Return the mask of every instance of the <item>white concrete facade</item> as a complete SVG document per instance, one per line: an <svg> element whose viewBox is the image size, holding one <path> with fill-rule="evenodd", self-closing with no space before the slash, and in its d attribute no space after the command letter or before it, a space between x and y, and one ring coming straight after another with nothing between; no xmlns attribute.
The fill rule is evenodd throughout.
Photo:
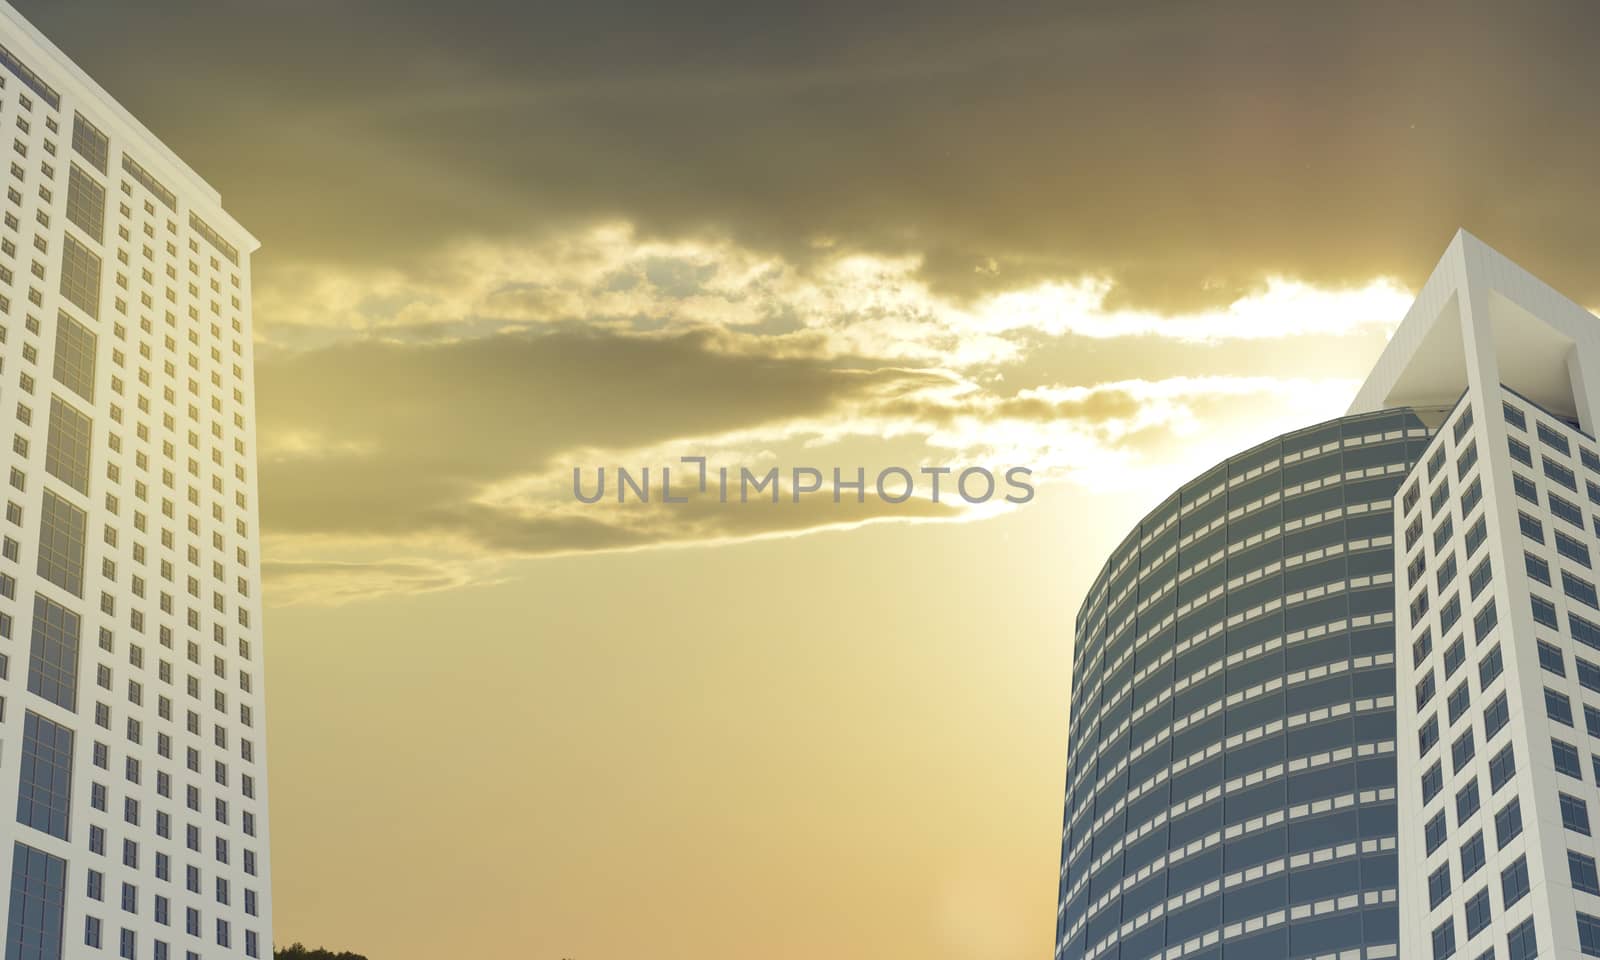
<svg viewBox="0 0 1600 960"><path fill-rule="evenodd" d="M0 418L14 438L4 443L5 515L0 524L0 797L0 873L10 892L0 902L9 958L134 957L140 960L271 956L272 934L249 257L258 244L221 206L220 196L7 4L0 7L0 376Z"/></svg>
<svg viewBox="0 0 1600 960"><path fill-rule="evenodd" d="M1600 614L1593 591L1600 554L1600 478L1600 398L1586 386L1600 383L1600 321L1465 232L1454 239L1355 400L1352 413L1395 407L1449 408L1431 444L1399 490L1394 513L1401 957L1573 958L1600 955L1600 926L1579 936L1582 918L1600 917L1600 887L1584 893L1583 858L1600 858L1600 710L1586 724L1585 707L1600 706L1600 645ZM1582 808L1587 832L1563 824L1563 805Z"/></svg>

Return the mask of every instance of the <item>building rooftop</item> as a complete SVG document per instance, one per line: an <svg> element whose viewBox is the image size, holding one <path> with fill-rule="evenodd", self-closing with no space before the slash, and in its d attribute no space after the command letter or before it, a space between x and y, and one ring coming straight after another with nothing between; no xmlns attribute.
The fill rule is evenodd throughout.
<svg viewBox="0 0 1600 960"><path fill-rule="evenodd" d="M249 253L259 248L259 242L223 208L220 193L205 180L16 10L10 3L0 0L0 47L24 68L37 74L40 81L69 98L68 108L92 105L90 121L131 151L139 163L180 188L185 200L200 205L198 212Z"/></svg>
<svg viewBox="0 0 1600 960"><path fill-rule="evenodd" d="M1453 405L1470 383L1503 384L1592 435L1600 418L1600 370L1586 369L1579 356L1600 357L1600 320L1465 230L1458 231L1355 398L1349 412L1360 413L1399 406L1426 408Z"/></svg>

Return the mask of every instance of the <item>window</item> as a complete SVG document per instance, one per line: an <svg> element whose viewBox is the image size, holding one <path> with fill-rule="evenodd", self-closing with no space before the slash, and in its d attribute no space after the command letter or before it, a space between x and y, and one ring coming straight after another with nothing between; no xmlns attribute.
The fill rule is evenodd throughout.
<svg viewBox="0 0 1600 960"><path fill-rule="evenodd" d="M1532 466L1531 448L1525 443L1515 438L1508 438L1510 452L1513 458L1526 466Z"/></svg>
<svg viewBox="0 0 1600 960"><path fill-rule="evenodd" d="M1410 618L1410 623L1414 625L1420 622L1429 610L1429 595L1425 588L1419 591L1417 596L1412 600L1409 608Z"/></svg>
<svg viewBox="0 0 1600 960"><path fill-rule="evenodd" d="M1430 669L1416 687L1416 700L1418 712L1430 702L1435 694L1436 689L1433 671Z"/></svg>
<svg viewBox="0 0 1600 960"><path fill-rule="evenodd" d="M1425 551L1419 551L1416 556L1408 565L1407 572L1407 586L1413 586L1416 584L1426 568L1426 555Z"/></svg>
<svg viewBox="0 0 1600 960"><path fill-rule="evenodd" d="M1447 861L1430 875L1428 881L1430 908L1435 908L1447 898L1451 889L1451 883L1449 863Z"/></svg>
<svg viewBox="0 0 1600 960"><path fill-rule="evenodd" d="M1526 430L1526 425L1525 416L1521 410L1507 402L1503 402L1503 414L1505 419L1508 424L1520 430Z"/></svg>
<svg viewBox="0 0 1600 960"><path fill-rule="evenodd" d="M1469 578L1469 588L1472 599L1476 599L1485 587L1490 583L1492 574L1490 560L1486 558L1474 569Z"/></svg>
<svg viewBox="0 0 1600 960"><path fill-rule="evenodd" d="M1565 677L1564 656L1559 648L1547 642L1540 640L1537 644L1538 654L1541 667L1546 671L1561 677Z"/></svg>
<svg viewBox="0 0 1600 960"><path fill-rule="evenodd" d="M1466 784L1457 794L1456 799L1457 823L1462 826L1480 807L1479 792L1475 778Z"/></svg>
<svg viewBox="0 0 1600 960"><path fill-rule="evenodd" d="M1584 710L1585 728L1587 733L1593 738L1600 739L1600 710L1592 706L1585 704L1583 708Z"/></svg>
<svg viewBox="0 0 1600 960"><path fill-rule="evenodd" d="M41 594L35 593L34 612L28 676L28 690L70 711L76 710L76 683L80 644L80 621L78 615L57 604Z"/></svg>
<svg viewBox="0 0 1600 960"><path fill-rule="evenodd" d="M73 731L27 710L25 717L17 814L18 822L64 840L68 837L73 745Z"/></svg>
<svg viewBox="0 0 1600 960"><path fill-rule="evenodd" d="M1497 625L1497 612L1494 600L1490 599L1474 618L1474 634L1476 642L1482 642Z"/></svg>
<svg viewBox="0 0 1600 960"><path fill-rule="evenodd" d="M1437 516L1443 506L1447 503L1450 492L1448 480L1440 483L1430 496L1430 514Z"/></svg>
<svg viewBox="0 0 1600 960"><path fill-rule="evenodd" d="M52 395L48 429L45 467L46 471L81 493L88 494L91 441L91 426L89 418L57 397Z"/></svg>
<svg viewBox="0 0 1600 960"><path fill-rule="evenodd" d="M1555 607L1551 602L1535 594L1531 596L1532 614L1535 622L1553 629L1559 629L1559 624Z"/></svg>
<svg viewBox="0 0 1600 960"><path fill-rule="evenodd" d="M87 236L98 242L103 240L105 197L104 186L83 171L73 162L69 167L66 215L69 221L81 229Z"/></svg>
<svg viewBox="0 0 1600 960"><path fill-rule="evenodd" d="M1458 638L1445 652L1444 661L1445 675L1448 680L1465 660L1465 647L1463 638Z"/></svg>
<svg viewBox="0 0 1600 960"><path fill-rule="evenodd" d="M1502 887L1502 910L1508 909L1529 892L1529 880L1525 856L1520 856L1501 873Z"/></svg>
<svg viewBox="0 0 1600 960"><path fill-rule="evenodd" d="M1536 427L1536 433L1541 443L1559 451L1563 455L1570 456L1570 447L1567 438L1553 428L1542 422L1537 422Z"/></svg>
<svg viewBox="0 0 1600 960"><path fill-rule="evenodd" d="M1514 797L1511 801L1502 808L1495 816L1495 824L1497 849L1502 849L1522 832L1522 822L1519 799Z"/></svg>
<svg viewBox="0 0 1600 960"><path fill-rule="evenodd" d="M1499 646L1497 645L1480 661L1479 668L1480 690L1486 690L1493 681L1501 674L1503 667L1503 662Z"/></svg>
<svg viewBox="0 0 1600 960"><path fill-rule="evenodd" d="M1463 518L1470 516L1471 512L1482 499L1482 488L1481 479L1475 478L1462 495L1461 500L1461 507Z"/></svg>
<svg viewBox="0 0 1600 960"><path fill-rule="evenodd" d="M1562 497L1553 493L1548 498L1551 513L1558 518L1572 525L1580 530L1584 529L1583 513L1579 507Z"/></svg>
<svg viewBox="0 0 1600 960"><path fill-rule="evenodd" d="M1487 887L1470 898L1465 905L1465 924L1468 940L1476 936L1489 924L1491 919L1489 897Z"/></svg>
<svg viewBox="0 0 1600 960"><path fill-rule="evenodd" d="M97 338L95 334L64 312L59 312L57 319L55 352L53 370L54 378L86 400L93 401L96 365L96 352Z"/></svg>
<svg viewBox="0 0 1600 960"><path fill-rule="evenodd" d="M1558 553L1587 567L1591 565L1588 547L1581 542L1561 531L1557 530L1554 532L1554 540ZM1546 567L1546 578L1543 582L1548 583L1548 571Z"/></svg>
<svg viewBox="0 0 1600 960"><path fill-rule="evenodd" d="M1439 728L1437 716L1431 716L1423 725L1418 732L1419 755L1424 757L1439 740Z"/></svg>
<svg viewBox="0 0 1600 960"><path fill-rule="evenodd" d="M1455 935L1452 918L1448 918L1432 932L1432 940L1433 960L1445 960L1455 954L1456 948Z"/></svg>
<svg viewBox="0 0 1600 960"><path fill-rule="evenodd" d="M1548 563L1542 559L1530 553L1525 553L1525 564L1527 572L1530 578L1546 585L1551 585L1550 569Z"/></svg>
<svg viewBox="0 0 1600 960"><path fill-rule="evenodd" d="M1484 710L1485 733L1486 739L1491 739L1509 722L1509 711L1505 693L1503 692Z"/></svg>
<svg viewBox="0 0 1600 960"><path fill-rule="evenodd" d="M1567 855L1571 884L1577 890L1600 897L1600 873L1597 872L1595 859L1590 856L1569 850Z"/></svg>
<svg viewBox="0 0 1600 960"><path fill-rule="evenodd" d="M1425 824L1425 835L1426 851L1430 856L1444 841L1447 834L1447 825L1445 812L1441 810Z"/></svg>
<svg viewBox="0 0 1600 960"><path fill-rule="evenodd" d="M1453 438L1455 443L1460 443L1473 424L1473 415L1471 405L1465 408L1453 427Z"/></svg>
<svg viewBox="0 0 1600 960"><path fill-rule="evenodd" d="M1600 597L1597 597L1595 585L1566 571L1562 571L1561 576L1563 583L1563 589L1567 596L1593 608L1600 609Z"/></svg>
<svg viewBox="0 0 1600 960"><path fill-rule="evenodd" d="M1421 779L1421 783L1424 803L1430 802L1442 790L1442 764L1436 760L1433 765L1424 773Z"/></svg>
<svg viewBox="0 0 1600 960"><path fill-rule="evenodd" d="M1573 717L1570 700L1566 695L1546 687L1544 691L1544 698L1547 717L1556 722L1569 727L1573 726Z"/></svg>
<svg viewBox="0 0 1600 960"><path fill-rule="evenodd" d="M1461 615L1461 603L1459 595L1452 595L1448 601L1441 607L1439 617L1441 631L1448 631L1459 619ZM1421 598L1426 601L1426 592Z"/></svg>
<svg viewBox="0 0 1600 960"><path fill-rule="evenodd" d="M72 147L101 173L106 173L108 152L108 137L80 114L75 112L72 134Z"/></svg>
<svg viewBox="0 0 1600 960"><path fill-rule="evenodd" d="M1425 628L1413 644L1413 652L1414 666L1420 666L1421 662L1432 652L1431 632Z"/></svg>
<svg viewBox="0 0 1600 960"><path fill-rule="evenodd" d="M1600 627L1579 615L1569 612L1568 618L1570 631L1574 639L1594 649L1600 649Z"/></svg>
<svg viewBox="0 0 1600 960"><path fill-rule="evenodd" d="M1539 501L1536 485L1532 480L1518 473L1513 473L1513 485L1515 494L1531 503L1537 505Z"/></svg>
<svg viewBox="0 0 1600 960"><path fill-rule="evenodd" d="M1487 535L1486 520L1484 516L1480 516L1467 531L1465 538L1465 547L1467 556L1471 557L1479 546L1485 542Z"/></svg>
<svg viewBox="0 0 1600 960"><path fill-rule="evenodd" d="M1555 767L1558 772L1575 779L1582 780L1581 770L1578 754L1574 746L1562 740L1554 739L1552 743L1552 751Z"/></svg>
<svg viewBox="0 0 1600 960"><path fill-rule="evenodd" d="M101 264L100 258L68 233L63 236L63 248L61 270L60 293L71 303L92 319L99 319Z"/></svg>
<svg viewBox="0 0 1600 960"><path fill-rule="evenodd" d="M1544 543L1543 527L1540 520L1525 513L1519 512L1519 526L1523 535L1529 539L1540 544Z"/></svg>
<svg viewBox="0 0 1600 960"><path fill-rule="evenodd" d="M1515 760L1512 746L1509 744L1491 758L1489 766L1490 771L1491 791L1496 792L1516 773Z"/></svg>
<svg viewBox="0 0 1600 960"><path fill-rule="evenodd" d="M1577 912L1577 920L1580 948L1583 955L1600 957L1600 918L1581 912Z"/></svg>
<svg viewBox="0 0 1600 960"><path fill-rule="evenodd" d="M1452 551L1441 563L1438 570L1436 582L1437 588L1441 594L1455 578L1458 570L1456 556ZM1425 555L1419 552L1419 558Z"/></svg>
<svg viewBox="0 0 1600 960"><path fill-rule="evenodd" d="M1542 468L1544 475L1571 490L1576 491L1576 482L1574 473L1571 469L1547 456L1542 456Z"/></svg>
<svg viewBox="0 0 1600 960"><path fill-rule="evenodd" d="M176 210L176 196L166 187L128 154L123 152L121 163L124 170L137 182L163 203L168 209Z"/></svg>
<svg viewBox="0 0 1600 960"><path fill-rule="evenodd" d="M22 948L17 955L30 960L58 960L62 955L66 874L66 861L16 841L14 846L7 939L9 954L12 944Z"/></svg>
<svg viewBox="0 0 1600 960"><path fill-rule="evenodd" d="M1436 554L1444 549L1453 533L1453 519L1447 514L1433 533L1433 548Z"/></svg>
<svg viewBox="0 0 1600 960"><path fill-rule="evenodd" d="M82 510L46 489L43 494L41 509L41 529L37 572L47 580L78 597L82 596L83 563L86 526L86 516Z"/></svg>
<svg viewBox="0 0 1600 960"><path fill-rule="evenodd" d="M1486 860L1485 848L1482 831L1479 831L1463 844L1460 851L1462 880L1464 881L1474 875L1484 864Z"/></svg>
<svg viewBox="0 0 1600 960"><path fill-rule="evenodd" d="M1459 773L1471 760L1475 754L1475 749L1472 730L1470 726L1458 737L1452 745L1452 773ZM1476 783L1471 786L1476 796Z"/></svg>
<svg viewBox="0 0 1600 960"><path fill-rule="evenodd" d="M1431 481L1443 466L1445 462L1447 454L1447 450L1441 442L1440 446L1428 460L1427 467L1428 479Z"/></svg>
<svg viewBox="0 0 1600 960"><path fill-rule="evenodd" d="M1538 955L1538 947L1533 919L1529 917L1512 929L1508 936L1508 960L1534 960Z"/></svg>
<svg viewBox="0 0 1600 960"><path fill-rule="evenodd" d="M1559 802L1561 815L1564 829L1587 836L1591 834L1589 818L1585 801L1580 798L1564 793L1559 793Z"/></svg>
<svg viewBox="0 0 1600 960"><path fill-rule="evenodd" d="M1447 701L1448 719L1450 724L1454 724L1470 705L1470 690L1467 681L1463 681L1450 695Z"/></svg>

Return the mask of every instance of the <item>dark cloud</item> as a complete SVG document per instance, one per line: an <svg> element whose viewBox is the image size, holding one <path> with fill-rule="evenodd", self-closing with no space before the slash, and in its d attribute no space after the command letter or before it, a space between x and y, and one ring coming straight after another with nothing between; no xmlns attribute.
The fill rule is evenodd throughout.
<svg viewBox="0 0 1600 960"><path fill-rule="evenodd" d="M942 374L896 369L842 370L813 359L768 357L722 351L710 333L646 336L561 330L424 345L363 341L268 357L258 363L259 411L267 452L262 460L263 521L273 532L394 537L431 533L455 535L493 550L532 553L637 546L675 536L601 516L522 516L472 502L486 486L546 470L591 465L573 452L584 449L621 450L832 414L852 403L946 381ZM768 518L776 530L801 518L802 510L787 510ZM286 453L281 437L302 437L304 452ZM571 499L564 490L535 491L549 499ZM724 527L740 523L728 516L717 518Z"/></svg>
<svg viewBox="0 0 1600 960"><path fill-rule="evenodd" d="M820 236L846 249L926 253L931 279L955 293L1092 270L1117 278L1116 300L1177 309L1234 298L1276 272L1331 284L1391 273L1416 284L1458 226L1465 226L1584 302L1600 301L1590 212L1600 195L1588 163L1600 141L1600 117L1590 103L1600 72L1590 45L1600 8L1581 2L1499 5L1283 2L996 4L538 4L280 0L272 4L21 0L20 8L222 190L227 203L266 241L262 264L307 259L415 264L448 239L517 238L610 216L635 221L648 234L717 233L803 262Z"/></svg>

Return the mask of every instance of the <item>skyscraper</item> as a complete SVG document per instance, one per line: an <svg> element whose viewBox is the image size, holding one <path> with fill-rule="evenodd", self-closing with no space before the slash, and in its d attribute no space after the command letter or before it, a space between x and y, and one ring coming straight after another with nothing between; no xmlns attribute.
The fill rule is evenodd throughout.
<svg viewBox="0 0 1600 960"><path fill-rule="evenodd" d="M249 260L258 243L221 208L220 196L9 6L0 3L0 144L6 153L0 233L0 417L12 434L0 536L0 794L16 796L16 815L0 848L7 859L6 960L107 955L152 960L268 955L271 938Z"/></svg>
<svg viewBox="0 0 1600 960"><path fill-rule="evenodd" d="M1450 403L1444 424L1405 479L1394 511L1397 654L1401 954L1407 957L1511 958L1600 956L1600 878L1596 874L1600 781L1600 611L1595 564L1600 558L1600 392L1600 321L1469 235L1458 234L1364 385L1352 410L1370 410L1402 403Z"/></svg>
<svg viewBox="0 0 1600 960"><path fill-rule="evenodd" d="M1600 557L1600 321L1464 232L1457 234L1344 418L1280 437L1220 464L1171 495L1112 553L1076 620L1056 953L1063 960L1173 958L1510 958L1600 956L1600 844L1600 605L1593 566Z"/></svg>

